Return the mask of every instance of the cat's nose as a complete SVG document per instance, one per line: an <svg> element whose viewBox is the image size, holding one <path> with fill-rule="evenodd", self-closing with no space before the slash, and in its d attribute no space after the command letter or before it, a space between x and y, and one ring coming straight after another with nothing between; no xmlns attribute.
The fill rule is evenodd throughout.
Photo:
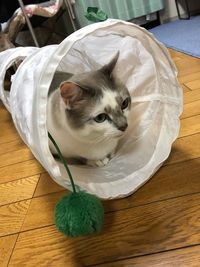
<svg viewBox="0 0 200 267"><path fill-rule="evenodd" d="M117 128L121 131L125 131L127 129L128 125L127 123L126 123L122 125Z"/></svg>

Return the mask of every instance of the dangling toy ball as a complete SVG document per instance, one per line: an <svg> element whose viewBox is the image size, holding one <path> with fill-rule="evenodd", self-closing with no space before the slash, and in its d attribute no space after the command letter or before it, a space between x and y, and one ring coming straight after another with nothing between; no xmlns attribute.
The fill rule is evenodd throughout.
<svg viewBox="0 0 200 267"><path fill-rule="evenodd" d="M67 173L68 174L73 192L65 196L60 200L56 206L55 211L55 224L59 231L60 231L66 235L72 237L83 236L91 234L100 231L103 225L104 211L102 204L98 198L93 195L83 192L77 192L73 177L68 166L66 161L61 152L56 142L49 132L47 137L52 141L60 159L64 166Z"/></svg>
<svg viewBox="0 0 200 267"><path fill-rule="evenodd" d="M103 224L104 212L102 204L100 200L94 196L90 194L83 192L78 192L76 193L71 193L65 196L60 200L56 206L55 211L55 223L58 230L68 236L72 237L83 236L91 234L96 232L100 232Z"/></svg>

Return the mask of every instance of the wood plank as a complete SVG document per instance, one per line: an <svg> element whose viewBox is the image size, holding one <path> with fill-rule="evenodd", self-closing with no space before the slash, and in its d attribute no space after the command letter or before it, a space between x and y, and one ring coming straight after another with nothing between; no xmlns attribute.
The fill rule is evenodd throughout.
<svg viewBox="0 0 200 267"><path fill-rule="evenodd" d="M83 238L72 239L68 238L57 232L54 226L47 227L31 231L20 233L15 249L11 259L10 266L24 266L28 262L30 266L49 266L50 262L53 262L55 266L60 266L60 263L65 262L68 255L73 254L79 259L82 258L84 265L92 265L104 262L114 261L126 258L178 248L194 245L200 243L200 211L199 207L200 201L200 194L195 195L191 195L134 208L124 210L114 213L106 214L103 231L99 234Z"/></svg>
<svg viewBox="0 0 200 267"><path fill-rule="evenodd" d="M53 224L54 222L54 210L55 206L58 201L62 196L66 195L66 192L61 192L59 193L49 194L45 196L37 198L32 199L25 219L21 230L23 231L37 228L39 224L41 226L40 227Z"/></svg>
<svg viewBox="0 0 200 267"><path fill-rule="evenodd" d="M23 178L24 178L39 174L43 172L45 172L43 168L36 159L32 159L24 162L14 164L9 166L1 167L0 170L0 184L9 182Z"/></svg>
<svg viewBox="0 0 200 267"><path fill-rule="evenodd" d="M182 113L181 118L182 119L190 117L197 115L199 115L200 113L200 100L196 101L195 101L184 105L183 115Z"/></svg>
<svg viewBox="0 0 200 267"><path fill-rule="evenodd" d="M126 198L109 201L105 201L104 205L106 212L115 211L126 209L154 202L171 198L179 197L187 194L191 194L195 193L200 192L200 174L199 170L200 158L195 160L191 160L183 163L179 163L162 167L154 176L150 181L143 186L136 192L130 196ZM53 224L54 208L56 204L62 196L66 194L66 191L64 191L55 193L32 199L22 230L27 230L34 229L38 227L38 220L40 227L47 226Z"/></svg>
<svg viewBox="0 0 200 267"><path fill-rule="evenodd" d="M19 201L21 201L27 199L32 198L32 197L38 181L39 179L39 175L38 175L30 177L26 178L25 178L10 182L2 184L0 184L0 205L4 205Z"/></svg>
<svg viewBox="0 0 200 267"><path fill-rule="evenodd" d="M173 61L174 62L175 62L182 59L183 57L182 58L182 53L180 53L174 50L170 49L168 49L168 51Z"/></svg>
<svg viewBox="0 0 200 267"><path fill-rule="evenodd" d="M17 150L26 148L26 146L23 142L21 138L18 136L19 137L15 140L10 142L4 143L0 145L0 155L15 151Z"/></svg>
<svg viewBox="0 0 200 267"><path fill-rule="evenodd" d="M184 119L181 120L181 128L180 130L179 137L182 137L195 134L200 132L200 115L198 115L196 116Z"/></svg>
<svg viewBox="0 0 200 267"><path fill-rule="evenodd" d="M56 183L50 176L48 173L45 173L41 174L37 187L34 194L35 198L36 196L40 196L55 192L59 192L65 190L67 193L67 190L61 186Z"/></svg>
<svg viewBox="0 0 200 267"><path fill-rule="evenodd" d="M199 267L200 259L200 246L195 246L186 248L180 249L178 249L171 251L140 257L114 262L106 264L101 264L97 266L101 267L162 267L160 266L167 267L173 267L177 266L184 267Z"/></svg>
<svg viewBox="0 0 200 267"><path fill-rule="evenodd" d="M25 217L30 203L30 200L27 200L23 201L15 203L0 207L0 236L3 236L13 234L19 232L23 223Z"/></svg>
<svg viewBox="0 0 200 267"><path fill-rule="evenodd" d="M168 48L168 50L173 60L175 58L173 57L178 57L182 59L185 59L183 58L188 59L188 57L191 61L192 57L188 55L183 53L170 48Z"/></svg>
<svg viewBox="0 0 200 267"><path fill-rule="evenodd" d="M0 168L6 166L12 165L16 163L18 163L29 160L33 159L34 157L29 148L28 147L24 147L14 151L6 153L0 155Z"/></svg>
<svg viewBox="0 0 200 267"><path fill-rule="evenodd" d="M195 80L185 83L186 86L192 90L199 89L200 89L200 79L199 79ZM200 78L200 76L198 77Z"/></svg>
<svg viewBox="0 0 200 267"><path fill-rule="evenodd" d="M183 84L181 84L181 86L183 90L184 93L187 92L191 91L188 87Z"/></svg>
<svg viewBox="0 0 200 267"><path fill-rule="evenodd" d="M19 136L17 132L17 131L12 123L5 122L1 122L1 128L2 130L0 132L0 144L12 141L17 139Z"/></svg>
<svg viewBox="0 0 200 267"><path fill-rule="evenodd" d="M171 164L188 160L200 157L200 147L198 144L200 140L200 133L198 134L196 134L178 139L175 142L172 146L172 150L169 157L165 163L164 165Z"/></svg>
<svg viewBox="0 0 200 267"><path fill-rule="evenodd" d="M198 89L196 90L184 93L184 104L185 104L195 101L200 100L200 89Z"/></svg>
<svg viewBox="0 0 200 267"><path fill-rule="evenodd" d="M7 122L12 120L10 113L9 113L3 105L0 105L0 123L4 121L4 122L7 121Z"/></svg>
<svg viewBox="0 0 200 267"><path fill-rule="evenodd" d="M172 198L179 197L184 195L196 193L200 192L200 174L199 170L200 158L183 162L165 166L159 169L159 171L144 185L140 189L130 196L126 198L109 201L106 202L105 207L106 211L114 211L131 208L135 206L146 205L144 204L155 202Z"/></svg>
<svg viewBox="0 0 200 267"><path fill-rule="evenodd" d="M200 70L196 71L198 72L192 72L186 75L182 75L181 77L180 73L178 77L179 82L183 84L183 83L187 83L197 79L199 79L200 75Z"/></svg>
<svg viewBox="0 0 200 267"><path fill-rule="evenodd" d="M192 60L189 56L188 58L184 58L175 62L175 64L178 70L178 77L181 76L183 76L197 72L199 72L200 70L200 60L196 58L192 58Z"/></svg>
<svg viewBox="0 0 200 267"><path fill-rule="evenodd" d="M174 63L182 59L181 57L177 56L173 56L173 58L172 58Z"/></svg>
<svg viewBox="0 0 200 267"><path fill-rule="evenodd" d="M169 53L172 58L178 56L179 54L179 52L174 50L175 49L168 48L168 51Z"/></svg>
<svg viewBox="0 0 200 267"><path fill-rule="evenodd" d="M8 265L9 259L11 255L17 238L17 234L14 235L13 235L2 237L0 239L0 266L3 267L7 267Z"/></svg>

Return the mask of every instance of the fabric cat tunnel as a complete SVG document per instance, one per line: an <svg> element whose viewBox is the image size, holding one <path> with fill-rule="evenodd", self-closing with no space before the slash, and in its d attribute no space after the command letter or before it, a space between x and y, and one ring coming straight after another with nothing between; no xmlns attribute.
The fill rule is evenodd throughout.
<svg viewBox="0 0 200 267"><path fill-rule="evenodd" d="M119 50L120 54L114 72L126 85L130 92L132 101L131 119L128 130L120 143L115 156L106 166L97 168L81 165L69 165L74 178L77 188L95 195L103 199L107 199L123 197L132 193L145 183L160 167L169 155L173 141L177 138L180 125L179 117L182 111L182 92L176 78L176 70L169 56L167 49L153 37L153 35L144 29L134 24L118 20L107 20L107 21L90 25L75 32L65 39L61 44L48 46L41 48L30 47L22 48L16 48L5 51L0 54L0 98L11 114L15 125L21 137L30 148L34 155L58 184L70 189L70 183L62 164L54 159L49 149L46 123L47 111L46 113L48 91L54 74L56 70L73 73L79 73L91 70L107 63ZM6 71L13 63L23 59L13 78L10 93L4 89L4 82Z"/></svg>

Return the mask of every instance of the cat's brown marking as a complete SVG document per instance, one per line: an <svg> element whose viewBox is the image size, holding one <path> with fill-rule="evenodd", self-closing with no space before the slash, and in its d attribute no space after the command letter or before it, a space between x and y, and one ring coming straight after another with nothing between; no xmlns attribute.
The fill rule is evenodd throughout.
<svg viewBox="0 0 200 267"><path fill-rule="evenodd" d="M67 109L72 109L75 103L76 103L82 98L83 92L81 88L77 85L73 83L69 82L65 82L60 85L60 89L61 95L66 105Z"/></svg>

